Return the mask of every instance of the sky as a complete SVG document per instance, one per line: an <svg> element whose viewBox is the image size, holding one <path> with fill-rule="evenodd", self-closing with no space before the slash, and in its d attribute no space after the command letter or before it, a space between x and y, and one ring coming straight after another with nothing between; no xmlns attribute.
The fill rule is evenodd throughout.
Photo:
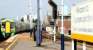
<svg viewBox="0 0 93 50"><path fill-rule="evenodd" d="M20 16L18 17L26 15L27 9L27 5L26 1L28 0L0 0L0 18L4 17L7 18L5 17L10 18L16 18L16 16ZM40 14L44 19L44 16L48 15L47 14L48 6L48 2L47 1L49 0L40 0L40 10L41 10ZM73 3L76 3L76 0L64 0L64 12L68 13L66 12L68 12L70 8L68 7L71 7ZM31 12L32 10L31 15L35 16L33 15L36 15L37 11L37 2L36 1L38 0L31 0L31 7L32 5ZM56 5L60 5L62 3L60 1L62 0L52 0L56 3L58 4Z"/></svg>
<svg viewBox="0 0 93 50"><path fill-rule="evenodd" d="M24 3L26 2L21 2L24 0L0 0L0 18L4 17L11 18L13 17L14 19L16 16L20 16L24 14L24 13L25 7L24 9L25 5Z"/></svg>
<svg viewBox="0 0 93 50"><path fill-rule="evenodd" d="M68 15L69 14L71 9L70 8L77 3L77 0L64 0L64 15Z"/></svg>
<svg viewBox="0 0 93 50"><path fill-rule="evenodd" d="M27 9L28 3L27 5L27 0L0 0L0 18L4 17L7 18L5 17L10 18L16 18L16 16L20 16L18 17L23 16L27 14ZM47 8L47 4L48 4L47 0L40 0L40 6L41 12L42 12L44 13L40 15L44 16L46 14ZM31 12L32 10L31 15L36 15L37 11L37 0L31 0L31 5L32 3L31 7L32 5Z"/></svg>

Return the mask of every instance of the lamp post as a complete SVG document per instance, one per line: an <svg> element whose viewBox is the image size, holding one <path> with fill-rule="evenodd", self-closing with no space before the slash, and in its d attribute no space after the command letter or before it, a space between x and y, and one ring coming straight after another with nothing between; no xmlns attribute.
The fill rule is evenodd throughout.
<svg viewBox="0 0 93 50"><path fill-rule="evenodd" d="M37 24L37 28L35 33L36 37L36 45L37 47L41 46L42 39L41 35L42 37L41 33L41 29L40 16L40 0L37 0L37 21L38 19Z"/></svg>

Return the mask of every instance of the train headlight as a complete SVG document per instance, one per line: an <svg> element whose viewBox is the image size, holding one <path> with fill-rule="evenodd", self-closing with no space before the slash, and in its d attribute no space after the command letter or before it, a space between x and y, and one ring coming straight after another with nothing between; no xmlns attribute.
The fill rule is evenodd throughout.
<svg viewBox="0 0 93 50"><path fill-rule="evenodd" d="M11 29L11 32L15 32L15 29Z"/></svg>
<svg viewBox="0 0 93 50"><path fill-rule="evenodd" d="M5 32L5 28L1 28L1 31Z"/></svg>

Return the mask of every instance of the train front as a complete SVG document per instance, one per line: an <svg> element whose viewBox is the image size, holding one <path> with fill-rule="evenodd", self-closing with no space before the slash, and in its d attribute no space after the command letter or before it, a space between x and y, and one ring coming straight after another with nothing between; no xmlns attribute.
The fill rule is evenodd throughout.
<svg viewBox="0 0 93 50"><path fill-rule="evenodd" d="M13 20L7 19L5 19L1 21L1 32L4 37L5 38L9 38L11 36L15 35L15 24Z"/></svg>

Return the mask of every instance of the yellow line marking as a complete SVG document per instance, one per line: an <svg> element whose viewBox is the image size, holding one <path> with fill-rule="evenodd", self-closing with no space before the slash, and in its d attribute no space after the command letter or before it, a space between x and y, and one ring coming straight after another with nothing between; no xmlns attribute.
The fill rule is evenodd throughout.
<svg viewBox="0 0 93 50"><path fill-rule="evenodd" d="M2 48L0 48L0 50L5 50Z"/></svg>
<svg viewBox="0 0 93 50"><path fill-rule="evenodd" d="M6 49L6 50L10 50L10 48L14 45L17 40L17 38L15 38L15 39Z"/></svg>

